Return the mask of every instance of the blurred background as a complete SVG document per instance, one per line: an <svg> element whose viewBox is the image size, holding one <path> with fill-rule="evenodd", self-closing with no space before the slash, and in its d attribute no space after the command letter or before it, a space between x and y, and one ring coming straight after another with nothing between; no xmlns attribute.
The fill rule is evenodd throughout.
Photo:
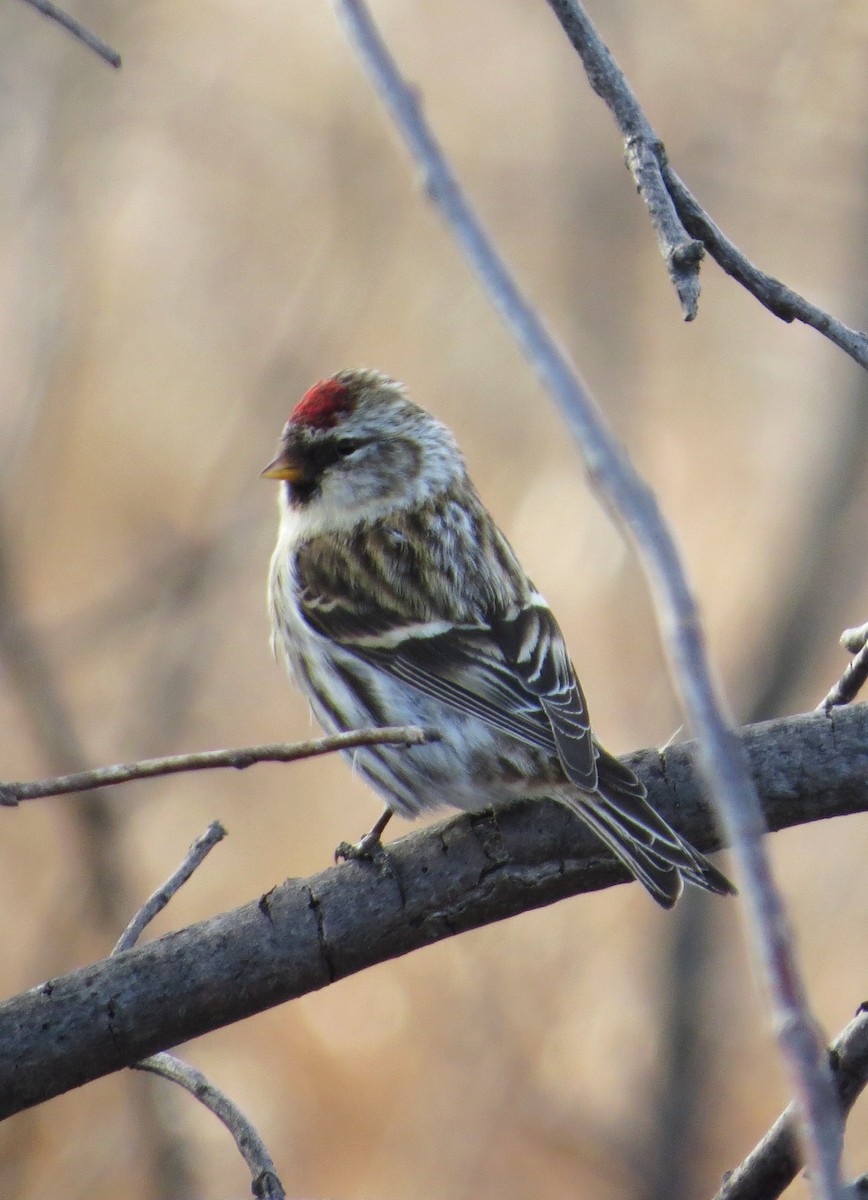
<svg viewBox="0 0 868 1200"><path fill-rule="evenodd" d="M124 55L117 73L26 6L7 2L0 18L0 778L26 779L105 762L309 735L309 714L269 655L264 589L276 524L275 485L258 480L292 404L314 380L349 365L376 366L405 380L415 398L455 428L479 487L565 628L600 737L616 752L666 742L681 726L641 570L587 487L571 440L428 204L326 2L102 3L72 10ZM668 917L635 885L565 902L387 964L188 1046L182 1052L241 1104L267 1141L290 1196L353 1200L594 1197L668 1200L711 1195L785 1104L785 1082L736 905L693 893ZM811 330L779 323L708 260L698 321L684 325L612 123L544 0L377 1L373 9L489 228L578 365L675 526L704 610L714 661L740 721L811 709L844 668L839 632L868 618L865 524L868 400L865 373ZM867 6L814 0L731 5L615 0L591 10L688 184L748 256L855 327L868 326ZM107 953L129 917L214 817L231 833L153 928L154 935L250 900L283 879L323 869L340 839L361 835L380 806L339 759L134 784L118 792L36 802L0 813L0 980L6 996ZM0 1125L0 1194L8 1200L42 1197L218 1200L250 1193L245 1167L222 1126L170 1086L125 1072ZM768 847L788 902L817 1016L830 1035L846 1024L865 994L868 816L775 834ZM849 1169L864 1170L868 1104L861 1102L848 1128Z"/></svg>

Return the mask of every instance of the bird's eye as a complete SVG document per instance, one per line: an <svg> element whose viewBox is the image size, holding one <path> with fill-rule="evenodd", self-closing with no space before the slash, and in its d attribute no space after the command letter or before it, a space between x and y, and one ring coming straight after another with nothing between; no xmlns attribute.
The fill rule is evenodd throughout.
<svg viewBox="0 0 868 1200"><path fill-rule="evenodd" d="M361 443L357 440L352 438L339 438L336 442L335 449L341 457L347 457L360 447Z"/></svg>

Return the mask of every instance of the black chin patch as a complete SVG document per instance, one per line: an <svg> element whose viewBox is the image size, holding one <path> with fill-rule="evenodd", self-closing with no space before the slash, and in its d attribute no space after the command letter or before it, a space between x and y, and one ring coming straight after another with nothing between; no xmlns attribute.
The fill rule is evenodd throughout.
<svg viewBox="0 0 868 1200"><path fill-rule="evenodd" d="M320 480L318 478L294 483L286 483L287 500L291 506L303 507L310 503L318 494L320 489Z"/></svg>

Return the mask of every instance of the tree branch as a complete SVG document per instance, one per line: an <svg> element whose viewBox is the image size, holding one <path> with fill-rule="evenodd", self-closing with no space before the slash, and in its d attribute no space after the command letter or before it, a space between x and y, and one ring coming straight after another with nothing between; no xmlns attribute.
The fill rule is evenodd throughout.
<svg viewBox="0 0 868 1200"><path fill-rule="evenodd" d="M778 1040L802 1117L811 1171L822 1200L836 1200L840 1195L840 1156L843 1132L830 1073L806 994L784 906L773 879L762 841L764 827L758 797L710 663L698 608L672 533L652 492L636 472L575 369L524 295L474 212L421 109L417 95L406 83L362 0L332 0L362 64L424 178L430 196L525 355L560 408L578 446L593 486L633 541L649 584L675 687L700 742L702 768L737 861L756 955L768 986Z"/></svg>
<svg viewBox="0 0 868 1200"><path fill-rule="evenodd" d="M285 1200L285 1192L267 1148L256 1129L230 1097L216 1086L200 1071L168 1052L159 1052L134 1064L135 1069L151 1073L185 1089L223 1123L232 1136L251 1173L252 1182L251 1186L252 1194L260 1200Z"/></svg>
<svg viewBox="0 0 868 1200"><path fill-rule="evenodd" d="M570 0L547 0L580 57L591 86L611 110L624 140L626 162L648 211L660 250L679 298L685 320L693 320L697 314L700 289L699 271L704 251L702 242L691 237L683 224L663 176L663 145L640 106L631 86L580 4Z"/></svg>
<svg viewBox="0 0 868 1200"><path fill-rule="evenodd" d="M114 49L70 15L58 7L49 0L24 0L43 15L53 20L59 24L116 70L122 66L121 56Z"/></svg>
<svg viewBox="0 0 868 1200"><path fill-rule="evenodd" d="M307 879L286 881L252 903L48 982L0 1005L0 1119L162 1050L321 987L378 963L467 930L574 895L628 881L629 875L562 805L528 800L495 813L462 815L390 844L382 864L350 862ZM858 705L830 714L809 714L745 728L740 734L772 829L868 809L868 706ZM648 788L651 803L702 850L712 850L722 843L702 799L695 743L631 755L630 762Z"/></svg>
<svg viewBox="0 0 868 1200"><path fill-rule="evenodd" d="M160 1052L133 1064L134 1069L150 1073L182 1087L216 1116L230 1132L251 1173L253 1195L263 1200L285 1200L285 1193L268 1150L255 1128L236 1104L200 1071L168 1052ZM112 950L112 956L132 948L145 928L189 879L211 851L225 835L225 830L219 822L212 822L204 834L193 843L180 866L137 912Z"/></svg>
<svg viewBox="0 0 868 1200"><path fill-rule="evenodd" d="M833 707L849 704L854 699L868 678L868 623L860 627L846 630L841 634L840 643L854 655L841 677L831 689L818 707L818 710L829 713Z"/></svg>
<svg viewBox="0 0 868 1200"><path fill-rule="evenodd" d="M214 821L209 826L205 833L196 839L181 864L163 885L148 898L131 920L116 943L111 953L115 955L134 946L146 927L165 907L180 888L185 884L211 851L226 835L226 831L220 822Z"/></svg>
<svg viewBox="0 0 868 1200"><path fill-rule="evenodd" d="M775 1200L790 1184L805 1164L798 1142L796 1114L791 1104L745 1160L729 1174L713 1200ZM848 1113L868 1082L868 1012L863 1004L856 1016L830 1046L830 1056L836 1088L844 1113Z"/></svg>
<svg viewBox="0 0 868 1200"><path fill-rule="evenodd" d="M788 323L796 320L816 330L841 349L862 367L868 367L868 334L851 328L751 262L721 230L668 163L661 145L662 169L667 185L686 228L701 240L709 254L723 270L739 283L776 317Z"/></svg>
<svg viewBox="0 0 868 1200"><path fill-rule="evenodd" d="M760 270L726 237L668 163L664 144L649 122L627 80L578 0L547 0L581 59L591 86L611 110L624 141L627 164L649 213L663 257L678 292L686 320L695 317L699 291L698 272L703 249L730 275L774 315L787 322L797 320L817 330L864 367L868 367L868 334L852 329L770 275ZM683 263L684 268L697 276L690 286L695 296L692 308L685 301L677 270Z"/></svg>
<svg viewBox="0 0 868 1200"><path fill-rule="evenodd" d="M32 782L0 782L0 806L15 807L22 801L91 790L164 775L210 769L225 768L243 769L260 762L290 762L365 745L398 744L410 747L436 739L436 732L409 726L373 728L326 736L299 743L273 743L223 750L204 751L144 760L129 764L117 764Z"/></svg>

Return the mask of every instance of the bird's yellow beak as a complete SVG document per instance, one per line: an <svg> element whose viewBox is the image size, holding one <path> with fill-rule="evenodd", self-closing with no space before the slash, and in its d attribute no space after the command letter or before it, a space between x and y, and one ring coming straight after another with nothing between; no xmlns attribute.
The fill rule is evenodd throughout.
<svg viewBox="0 0 868 1200"><path fill-rule="evenodd" d="M293 457L290 451L284 450L260 472L260 477L264 478L281 480L293 483L302 482L305 477L305 469L302 463Z"/></svg>

